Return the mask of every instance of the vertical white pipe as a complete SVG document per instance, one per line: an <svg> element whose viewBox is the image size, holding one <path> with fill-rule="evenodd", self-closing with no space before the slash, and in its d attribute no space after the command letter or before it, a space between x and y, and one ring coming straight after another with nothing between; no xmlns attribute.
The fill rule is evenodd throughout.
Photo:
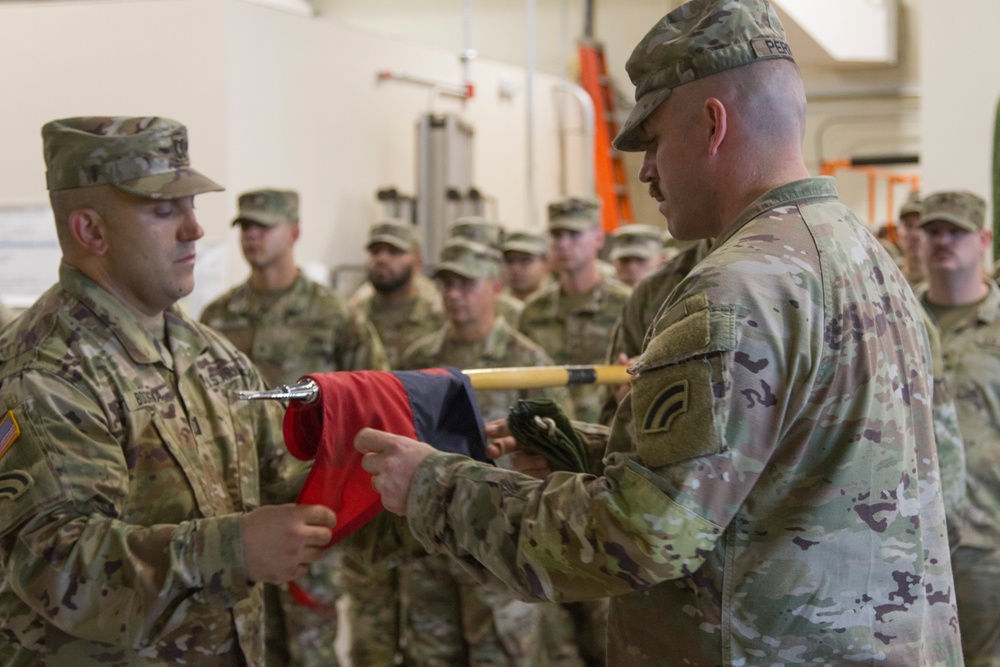
<svg viewBox="0 0 1000 667"><path fill-rule="evenodd" d="M526 107L526 196L527 206L526 219L530 228L534 229L538 228L538 206L535 179L534 128L534 84L536 64L536 0L526 0L526 40L527 44L526 61L526 95L525 99Z"/></svg>

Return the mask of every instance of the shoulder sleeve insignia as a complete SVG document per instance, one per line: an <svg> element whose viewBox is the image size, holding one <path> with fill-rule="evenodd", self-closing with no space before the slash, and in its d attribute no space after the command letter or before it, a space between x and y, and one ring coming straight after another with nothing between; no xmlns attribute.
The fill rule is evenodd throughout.
<svg viewBox="0 0 1000 667"><path fill-rule="evenodd" d="M1 460L10 447L20 436L20 430L12 411L8 410L0 422L0 458Z"/></svg>

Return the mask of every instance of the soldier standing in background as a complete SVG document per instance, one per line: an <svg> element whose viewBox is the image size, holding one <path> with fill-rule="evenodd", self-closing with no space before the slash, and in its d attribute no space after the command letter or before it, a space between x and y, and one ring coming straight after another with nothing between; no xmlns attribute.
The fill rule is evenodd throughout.
<svg viewBox="0 0 1000 667"><path fill-rule="evenodd" d="M367 268L368 280L374 288L372 294L356 302L355 306L360 313L368 318L380 337L392 369L397 369L399 360L407 347L419 337L437 330L444 321L439 293L430 281L425 282L432 287L429 292L420 289L423 264L416 226L402 220L390 219L374 224L369 231Z"/></svg>
<svg viewBox="0 0 1000 667"><path fill-rule="evenodd" d="M650 225L628 224L620 227L611 234L609 258L615 268L616 277L631 288L635 287L640 280L663 262L663 231Z"/></svg>
<svg viewBox="0 0 1000 667"><path fill-rule="evenodd" d="M401 369L400 362L404 352L415 340L438 330L444 322L440 293L422 273L421 249L415 226L403 220L387 219L374 224L369 231L367 269L369 283L373 288L372 293L356 302L358 310L368 317L382 341L392 370ZM344 554L342 580L350 601L348 608L348 624L351 630L350 653L352 664L370 667L389 667L395 665L401 641L398 568L358 561L349 551ZM430 291L422 289L422 285L430 286Z"/></svg>
<svg viewBox="0 0 1000 667"><path fill-rule="evenodd" d="M501 248L504 258L502 274L508 292L515 298L523 302L535 293L553 282L548 255L548 240L543 236L532 232L518 231L506 233ZM517 321L509 324L517 325Z"/></svg>
<svg viewBox="0 0 1000 667"><path fill-rule="evenodd" d="M298 194L289 190L263 189L243 193L239 198L239 213L232 224L240 227L241 249L251 269L250 279L208 304L200 320L225 335L259 367L268 385L289 384L311 372L388 369L384 351L372 327L331 289L307 279L294 261L294 246L300 235ZM312 596L312 606L294 600L284 588L266 587L268 610L268 664L314 666L338 664L334 646L338 623L336 603L340 595L339 570L339 549L328 549L321 560L313 564L307 577L297 583Z"/></svg>
<svg viewBox="0 0 1000 667"><path fill-rule="evenodd" d="M765 0L693 0L668 13L640 42L626 65L636 89L636 103L614 144L620 150L644 151L641 173L676 239L716 238L712 250L671 293L634 368L631 389L616 413L600 476L555 472L541 480L469 461L400 436L364 429L355 442L388 510L406 514L410 531L425 548L486 569L529 599L557 600L612 596L608 632L608 662L616 667L664 665L844 664L855 660L874 664L958 666L962 664L944 505L932 423L929 346L919 305L898 267L860 221L838 199L832 178L809 178L802 152L806 102L802 82L776 12ZM491 428L492 453L518 451L500 428Z"/></svg>
<svg viewBox="0 0 1000 667"><path fill-rule="evenodd" d="M596 266L597 257L605 239L600 226L600 204L597 200L569 197L549 204L548 221L552 265L558 276L558 282L533 296L525 305L518 327L520 331L542 347L558 365L597 364L605 362L612 331L631 290L616 279L606 277ZM570 387L577 419L593 423L598 420L604 396L602 387L595 385Z"/></svg>
<svg viewBox="0 0 1000 667"><path fill-rule="evenodd" d="M899 216L900 245L903 256L903 272L911 286L915 289L926 279L926 263L925 252L926 242L925 235L921 227L921 215L922 207L919 197L915 192L909 198L900 209Z"/></svg>
<svg viewBox="0 0 1000 667"><path fill-rule="evenodd" d="M964 657L968 666L1000 665L1000 519L1000 325L1000 287L984 273L984 260L991 246L992 234L986 227L986 202L970 191L936 192L923 199L922 228L927 239L926 256L928 279L926 290L921 293L922 303L939 328L944 355L945 377L956 398L959 428L965 444L966 470L966 499L959 547L952 557Z"/></svg>
<svg viewBox="0 0 1000 667"><path fill-rule="evenodd" d="M538 605L522 602L500 588L478 583L448 558L435 555L407 563L400 568L400 587L404 610L404 663L429 667L487 666L526 667L539 664L544 622L545 641L553 641L552 632L569 632L568 620L559 605ZM416 341L405 353L402 367L415 369L442 366L462 368L490 368L552 365L551 361L541 348L513 329L494 309L502 288L499 251L483 244L454 237L444 245L434 275L442 295L447 321L441 329ZM476 398L485 421L503 418L518 399L551 398L565 410L573 409L567 389L561 387L548 389L477 391Z"/></svg>
<svg viewBox="0 0 1000 667"><path fill-rule="evenodd" d="M195 242L204 234L194 215L194 195L223 188L189 167L186 127L166 118L83 117L51 121L42 128L48 187L63 258L57 283L0 335L0 616L0 663L7 665L198 665L202 667L260 665L264 662L262 590L255 582L281 583L302 575L330 538L334 514L324 506L262 505L293 500L304 477L304 466L286 454L280 429L281 406L237 399L238 390L261 390L264 384L248 359L217 333L188 318L174 303L194 289Z"/></svg>
<svg viewBox="0 0 1000 667"><path fill-rule="evenodd" d="M505 231L502 223L477 216L466 216L455 220L448 228L448 238L462 238L483 244L495 249L498 253L502 252L502 248L505 237ZM523 309L523 302L509 293L503 292L498 299L495 307L497 315L501 316L509 323L516 326Z"/></svg>

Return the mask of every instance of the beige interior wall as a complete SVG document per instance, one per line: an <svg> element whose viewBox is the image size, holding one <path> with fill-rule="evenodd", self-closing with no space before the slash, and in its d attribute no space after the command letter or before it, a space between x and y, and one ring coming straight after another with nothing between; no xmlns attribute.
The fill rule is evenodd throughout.
<svg viewBox="0 0 1000 667"><path fill-rule="evenodd" d="M921 130L925 158L924 171L927 192L951 189L968 189L991 200L992 159L994 122L1000 88L1000 53L996 46L996 35L1000 22L1000 3L981 0L921 0L921 26L928 38L922 42L921 67L925 102Z"/></svg>

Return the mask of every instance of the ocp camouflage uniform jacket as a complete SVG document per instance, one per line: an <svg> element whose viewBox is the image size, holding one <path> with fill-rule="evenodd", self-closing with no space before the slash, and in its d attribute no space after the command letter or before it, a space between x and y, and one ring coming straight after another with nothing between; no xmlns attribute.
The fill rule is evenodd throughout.
<svg viewBox="0 0 1000 667"><path fill-rule="evenodd" d="M583 302L573 310L567 309L558 282L537 293L527 301L521 314L518 330L540 346L557 365L584 365L605 363L612 332L630 293L629 287L615 279L603 276L601 282L583 297ZM578 385L569 388L577 418L583 421L597 423L604 399L604 387L600 385Z"/></svg>
<svg viewBox="0 0 1000 667"><path fill-rule="evenodd" d="M291 290L266 310L259 308L254 300L249 283L244 283L210 303L201 315L201 321L225 335L240 350L254 360L269 386L294 382L307 373L372 369L385 370L389 367L382 345L372 326L332 290L308 279L300 273Z"/></svg>
<svg viewBox="0 0 1000 667"><path fill-rule="evenodd" d="M407 348L420 338L438 330L444 322L440 294L433 287L430 293L418 289L416 296L402 304L387 301L375 292L357 302L357 310L370 321L376 331L384 347L390 368L399 370L402 357Z"/></svg>
<svg viewBox="0 0 1000 667"><path fill-rule="evenodd" d="M1000 550L1000 438L1000 290L994 282L988 280L989 292L970 318L941 334L946 380L954 397L958 412L958 423L965 445L966 467L966 503L961 531L961 546L992 550ZM926 302L926 292L921 298Z"/></svg>
<svg viewBox="0 0 1000 667"><path fill-rule="evenodd" d="M440 366L453 366L461 369L480 368L552 366L552 361L539 346L512 328L503 317L497 317L492 328L483 340L475 343L465 343L448 339L449 325L445 324L440 330L416 341L404 355L401 368L416 369ZM559 404L569 417L573 418L572 405L567 387L555 387L543 389L479 390L475 392L482 416L487 421L506 417L510 408L519 399L549 398Z"/></svg>
<svg viewBox="0 0 1000 667"><path fill-rule="evenodd" d="M281 408L272 402L236 400L235 391L264 386L250 361L221 336L171 308L164 316L168 351L142 328L128 309L76 269L62 265L59 282L0 336L0 401L21 430L0 461L0 665L143 665L196 664L200 667L263 663L261 587L248 583L240 529L241 514L266 502L291 502L301 480L301 464L285 454L280 429Z"/></svg>
<svg viewBox="0 0 1000 667"><path fill-rule="evenodd" d="M821 664L960 665L961 659L943 504L931 422L928 344L918 305L898 268L850 211L838 201L832 179L804 179L773 189L748 207L672 295L635 370L632 390L616 415L602 477L556 473L541 481L438 452L421 462L410 484L409 528L426 548L485 566L529 599L568 600L612 595L609 629L609 663L616 666Z"/></svg>

